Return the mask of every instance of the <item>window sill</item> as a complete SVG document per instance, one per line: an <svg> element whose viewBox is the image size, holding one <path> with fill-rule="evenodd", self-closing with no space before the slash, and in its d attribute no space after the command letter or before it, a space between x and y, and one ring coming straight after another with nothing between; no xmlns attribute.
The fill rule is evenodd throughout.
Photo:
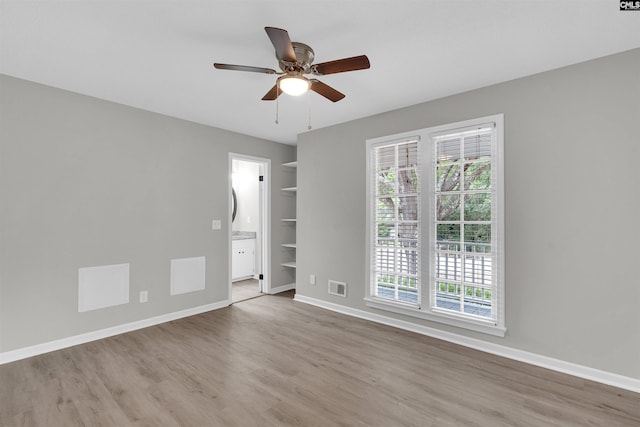
<svg viewBox="0 0 640 427"><path fill-rule="evenodd" d="M506 328L498 326L490 322L477 321L455 316L433 312L428 312L419 308L419 307L406 304L401 304L375 297L365 298L365 304L369 307L431 321L461 328L500 337L504 337L506 332Z"/></svg>

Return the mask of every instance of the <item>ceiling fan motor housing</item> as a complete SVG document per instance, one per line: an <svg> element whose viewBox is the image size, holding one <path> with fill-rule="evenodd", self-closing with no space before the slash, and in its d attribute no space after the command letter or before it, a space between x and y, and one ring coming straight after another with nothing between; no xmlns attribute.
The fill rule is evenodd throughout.
<svg viewBox="0 0 640 427"><path fill-rule="evenodd" d="M303 73L308 73L315 56L313 49L309 46L303 43L297 42L291 42L294 50L297 61L295 62L288 62L278 58L279 65L283 72L300 71Z"/></svg>

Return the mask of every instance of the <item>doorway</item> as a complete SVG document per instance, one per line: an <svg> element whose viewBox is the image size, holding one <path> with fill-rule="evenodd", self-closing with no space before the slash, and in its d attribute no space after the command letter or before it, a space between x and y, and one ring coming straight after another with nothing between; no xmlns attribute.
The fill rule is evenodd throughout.
<svg viewBox="0 0 640 427"><path fill-rule="evenodd" d="M270 168L270 159L261 158L239 154L229 153L229 198L230 202L229 227L229 300L233 303L257 297L270 292L269 253L270 230L269 226L270 198L269 194Z"/></svg>

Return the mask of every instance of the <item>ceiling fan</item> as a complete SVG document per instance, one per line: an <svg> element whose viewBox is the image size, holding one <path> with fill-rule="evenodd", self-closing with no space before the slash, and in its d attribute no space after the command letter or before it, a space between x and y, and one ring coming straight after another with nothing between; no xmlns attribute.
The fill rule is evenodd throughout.
<svg viewBox="0 0 640 427"><path fill-rule="evenodd" d="M334 102L344 99L345 95L328 85L314 78L306 78L306 74L319 76L371 68L370 63L366 55L351 57L317 64L313 64L314 52L312 48L304 43L292 42L286 30L272 27L265 27L265 30L275 49L275 55L278 60L280 72L270 68L214 63L215 69L253 72L279 75L275 85L264 96L261 100L276 100L281 93L285 93L294 96L300 95L311 90Z"/></svg>

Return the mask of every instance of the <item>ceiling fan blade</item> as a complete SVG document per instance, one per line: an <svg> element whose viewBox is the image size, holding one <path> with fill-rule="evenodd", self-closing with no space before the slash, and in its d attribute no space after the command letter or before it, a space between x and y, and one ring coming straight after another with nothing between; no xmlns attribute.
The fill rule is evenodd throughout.
<svg viewBox="0 0 640 427"><path fill-rule="evenodd" d="M337 102L345 97L345 95L330 86L323 83L315 79L311 79L311 90L325 97L333 102Z"/></svg>
<svg viewBox="0 0 640 427"><path fill-rule="evenodd" d="M275 70L267 68L248 66L237 65L229 64L214 63L214 67L217 69L227 70L240 71L253 72L269 74L278 74Z"/></svg>
<svg viewBox="0 0 640 427"><path fill-rule="evenodd" d="M282 93L275 84L272 89L271 89L263 96L262 100L268 101L275 100L279 97L278 96Z"/></svg>
<svg viewBox="0 0 640 427"><path fill-rule="evenodd" d="M318 75L324 75L345 72L366 69L370 68L370 63L368 57L364 55L336 60L313 65L311 68L311 73Z"/></svg>
<svg viewBox="0 0 640 427"><path fill-rule="evenodd" d="M297 60L293 46L286 30L273 27L264 27L275 49L276 57L281 60L288 62L296 62Z"/></svg>

